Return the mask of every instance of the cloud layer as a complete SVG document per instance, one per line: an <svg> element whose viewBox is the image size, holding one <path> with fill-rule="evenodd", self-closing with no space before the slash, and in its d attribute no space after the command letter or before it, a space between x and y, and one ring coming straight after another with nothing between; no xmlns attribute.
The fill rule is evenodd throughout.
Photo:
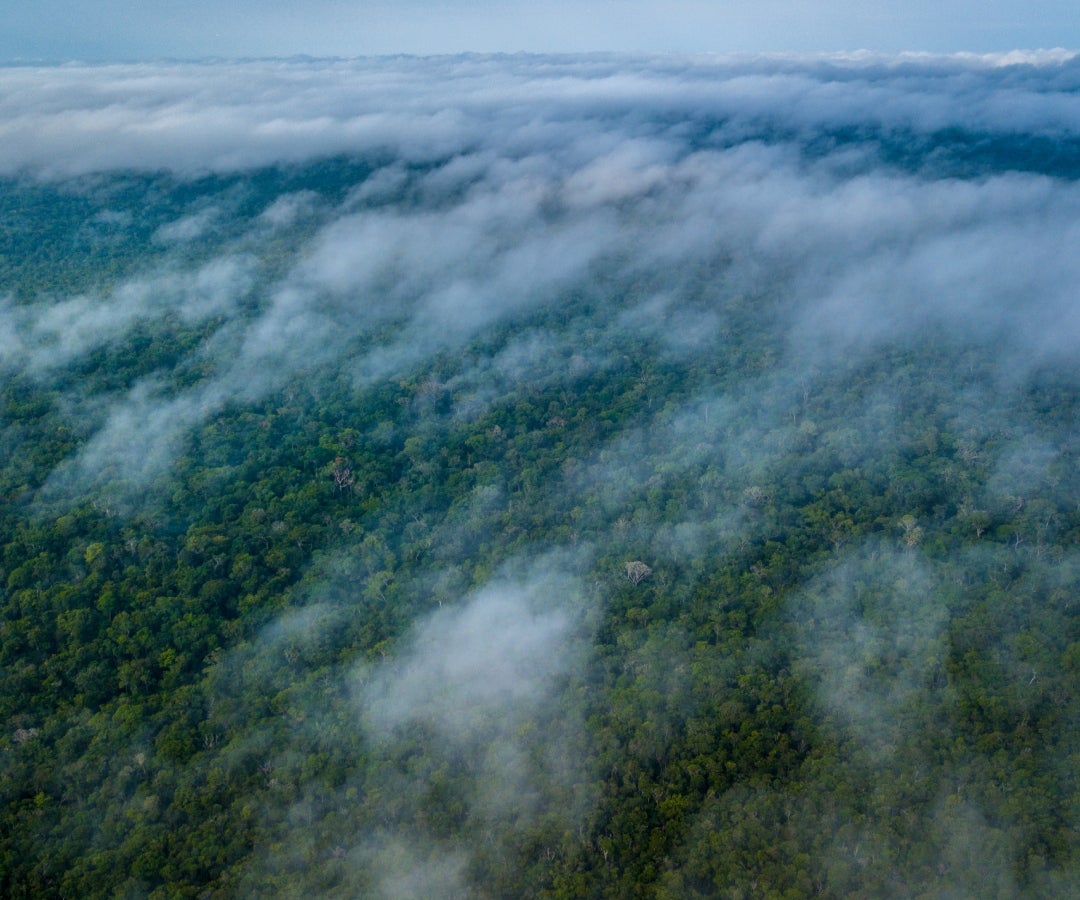
<svg viewBox="0 0 1080 900"><path fill-rule="evenodd" d="M682 143L689 137L724 143L779 134L807 138L855 127L867 136L897 134L925 137L946 128L1010 136L1075 137L1080 124L1079 71L1071 54L1057 51L976 56L877 56L866 54L806 57L630 57L617 55L289 61L0 68L0 173L39 172L54 177L123 168L228 171L335 154L380 155L399 161L441 160L487 148L502 155L551 155L566 165L582 166L629 138L656 135Z"/></svg>
<svg viewBox="0 0 1080 900"><path fill-rule="evenodd" d="M420 619L380 662L329 672L348 700L315 701L298 686L296 705L357 735L386 775L369 807L386 822L344 841L343 852L387 897L465 888L484 830L513 841L514 822L536 820L572 794L578 761L561 757L561 741L588 743L563 701L587 654L581 559L593 552L621 587L626 560L655 563L653 584L759 538L774 491L803 497L878 456L894 461L912 448L895 440L910 385L949 434L956 453L940 452L958 512L973 528L1012 492L1049 495L1069 436L1030 433L1009 419L1023 388L1047 370L1075 387L1080 268L1073 250L1080 235L1080 67L1068 53L998 57L839 57L687 60L662 57L498 57L0 69L0 172L9 191L83 201L94 211L64 247L101 228L140 222L152 256L74 295L32 282L0 299L0 373L66 391L83 437L40 494L61 503L111 491L131 500L153 493L191 434L226 408L333 381L358 395L389 384L412 416L398 461L408 478L433 462L425 437L474 423L506 397L565 387L526 436L500 426L471 435L460 456L509 453L510 439L559 442L577 392L631 382L636 410L601 411L588 447L545 476L546 525L582 552L541 561L472 589L461 571L505 507L531 498L481 476L428 522L422 509L402 529L425 533L429 555L408 591L448 605ZM944 575L919 557L920 522L902 520L879 545L847 548L842 515L821 523L820 570L775 626L795 630L793 665L817 673L815 707L877 760L889 760L945 651ZM661 736L693 707L692 641L670 622L626 649L626 673L656 699L629 711ZM245 665L283 696L282 648L341 631L358 593L381 599L377 573L336 605L315 605L270 627ZM120 382L85 388L78 377L111 353L139 357L133 335L167 322L195 337ZM469 839L425 843L413 819L443 801L468 827ZM430 771L410 772L410 741L428 750ZM944 376L940 389L910 369L929 359ZM153 216L116 187L139 184ZM298 820L319 814L304 798L290 805ZM392 423L360 420L365 441Z"/></svg>
<svg viewBox="0 0 1080 900"><path fill-rule="evenodd" d="M577 296L619 297L621 317L609 320L606 344L622 329L654 334L674 355L721 352L734 305L753 301L784 341L785 382L931 335L953 347L997 344L1001 383L1021 380L1037 366L1067 363L1076 344L1080 194L1071 162L1080 132L1080 68L1067 53L998 57L842 57L686 60L662 57L491 57L0 69L0 173L97 198L101 222L139 214L111 206L110 173L160 172L195 185L196 198L158 223L149 240L165 261L101 294L2 302L4 369L48 373L121 340L136 325L168 315L210 322L216 334L197 349L211 375L151 410L162 390L158 373L110 400L87 449L62 472L64 484L93 479L102 459L122 452L139 421L153 422L151 452L123 468L136 483L160 471L185 431L230 402L255 400L319 364L347 368L361 385L400 376L440 352L460 349L477 335ZM349 181L254 196L242 179L256 170L301 173L343 155L360 163ZM530 378L564 377L567 365L604 366L607 356L547 333ZM486 403L494 383L465 368L452 381L459 409ZM199 197L208 171L234 184Z"/></svg>

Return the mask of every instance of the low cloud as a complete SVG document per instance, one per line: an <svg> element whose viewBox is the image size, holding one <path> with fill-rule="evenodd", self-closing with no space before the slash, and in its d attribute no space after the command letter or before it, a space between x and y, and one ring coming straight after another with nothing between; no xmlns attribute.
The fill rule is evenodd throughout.
<svg viewBox="0 0 1080 900"><path fill-rule="evenodd" d="M567 694L567 686L581 677L589 635L589 607L580 583L562 570L570 558L554 554L530 565L522 576L497 578L458 605L443 607L416 624L388 660L355 673L353 692L365 733L373 744L389 751L412 734L423 734L428 751L465 768L467 816L492 825L499 823L512 829L544 815L575 814L574 803L556 810L550 806L557 795L563 803L583 761L564 757L569 748L580 746L583 724Z"/></svg>
<svg viewBox="0 0 1080 900"><path fill-rule="evenodd" d="M248 641L221 656L207 672L212 691L206 730L223 741L214 753L225 768L263 773L268 791L260 798L270 845L257 847L238 877L246 892L263 893L281 870L305 882L392 900L414 896L453 897L470 893L479 869L493 860L513 859L526 835L558 835L583 823L593 803L589 742L581 704L595 611L579 577L583 553L551 552L510 562L483 586L433 604L423 576L401 588L415 606L432 609L362 662L354 653L355 628L376 601L361 596L354 579L336 580L327 574L348 560L325 561L325 572L292 598L298 605L284 611ZM303 762L316 747L333 759L339 781L331 788ZM348 821L327 847L314 847L330 822ZM266 708L238 704L239 697L264 696Z"/></svg>
<svg viewBox="0 0 1080 900"><path fill-rule="evenodd" d="M181 244L195 240L205 235L212 226L215 220L221 214L218 210L211 208L197 212L161 226L156 231L153 236L154 241L163 244Z"/></svg>
<svg viewBox="0 0 1080 900"><path fill-rule="evenodd" d="M566 653L573 648L571 622L562 593L570 586L543 583L523 587L515 584L489 586L461 608L439 610L415 631L403 657L373 671L363 689L365 718L373 735L389 734L415 720L431 725L438 733L456 742L485 743L492 733L513 733L532 717L532 708L546 700L556 679L573 659Z"/></svg>
<svg viewBox="0 0 1080 900"><path fill-rule="evenodd" d="M283 228L292 225L298 220L313 213L319 205L319 196L315 191L303 190L277 197L259 216L259 220L272 228Z"/></svg>
<svg viewBox="0 0 1080 900"><path fill-rule="evenodd" d="M479 855L500 852L540 820L564 830L588 809L587 734L578 705L593 625L581 560L608 547L622 588L621 564L639 557L661 578L677 579L685 558L718 559L759 537L779 540L787 526L768 510L774 496L822 495L822 485L890 452L898 459L916 439L940 449L942 491L974 530L992 519L977 507L1044 500L1011 542L1038 542L1055 524L1049 497L1070 450L1042 434L991 435L1023 388L1047 368L1071 380L1078 336L1080 173L1069 168L1080 126L1072 56L1024 57L860 57L678 60L638 57L413 59L0 69L0 171L14 189L82 190L135 168L197 192L206 172L225 179L270 166L256 203L178 204L149 237L161 264L98 290L65 297L44 291L0 299L0 370L51 384L144 326L167 320L200 327L201 340L167 365L90 396L78 414L90 434L44 486L45 499L96 491L137 500L176 459L188 435L226 408L332 372L360 391L391 381L422 384L402 402L421 420L410 436L473 423L507 396L564 386L527 425L536 441L558 442L570 415L597 414L596 439L544 477L545 524L589 548L511 568L470 593L469 555L511 503L529 502L495 477L472 484L447 513L404 525L431 538L430 567L415 579L415 608L430 609L378 660L354 666L319 642L348 630L352 603L381 601L380 582L280 618L237 665L291 716L281 769L308 753L291 740L357 748L376 775L343 774L344 789L365 802L364 830L341 837L339 863L382 897L466 894ZM812 685L815 717L876 764L894 761L917 726L912 710L936 703L951 603L946 571L920 550L921 521L869 524L887 536L852 548L841 517L810 551L834 558L785 608L793 665ZM625 658L651 699L637 710L660 745L693 707L691 633L652 626ZM906 390L935 349L948 361L973 350L970 369L941 364L942 389L920 380L920 402L941 401L919 435L904 434ZM941 802L962 830L942 845L946 863L991 834L973 811ZM268 728L222 751L232 761L263 752L271 792L277 739ZM326 813L311 781L310 796L279 801L302 826ZM611 410L575 402L596 374L611 375ZM700 831L740 806L736 790L702 813ZM111 197L97 219L123 227L136 214ZM837 853L880 841L872 827L837 840ZM475 436L503 453L512 425ZM327 674L316 690L279 661ZM198 370L178 388L172 368ZM409 769L417 744L428 768ZM781 796L767 798L784 823ZM357 163L344 175L333 157Z"/></svg>
<svg viewBox="0 0 1080 900"><path fill-rule="evenodd" d="M768 135L774 127L797 139L854 126L927 138L948 127L1013 135L1068 135L1080 128L1080 106L1067 88L1076 63L1069 54L950 56L716 57L685 60L648 56L543 57L462 57L92 66L0 68L5 103L0 107L0 173L36 172L55 177L126 168L188 172L233 170L336 154L384 154L399 161L435 160L465 154L499 136L511 154L559 151L570 164L593 165L588 191L593 200L637 189L663 174L645 161L656 159L655 126L712 142L734 143ZM604 120L622 125L624 146L586 126ZM628 165L639 174L631 182L605 178ZM709 128L694 135L695 121Z"/></svg>
<svg viewBox="0 0 1080 900"><path fill-rule="evenodd" d="M230 316L253 285L253 261L243 256L221 256L193 270L173 267L139 276L124 282L104 296L89 294L67 298L46 296L27 304L0 301L0 331L4 333L5 352L0 362L0 368L25 370L31 374L43 374L60 368L92 352L120 341L134 326L171 315L186 323L194 323L216 316Z"/></svg>
<svg viewBox="0 0 1080 900"><path fill-rule="evenodd" d="M799 667L817 688L819 709L837 727L839 735L855 737L875 758L886 760L919 732L920 722L911 715L934 705L927 697L937 681L944 685L945 627L951 612L947 592L913 549L906 552L872 545L852 552L826 575L807 587L793 606L793 632L799 636ZM907 533L920 526L913 520L905 524ZM903 543L904 534L897 534L897 541Z"/></svg>
<svg viewBox="0 0 1080 900"><path fill-rule="evenodd" d="M578 564L566 554L552 554L524 565L512 566L479 590L418 620L382 660L335 674L345 685L357 740L365 746L365 765L374 781L356 783L351 795L362 798L368 829L339 837L341 879L377 897L403 898L421 894L448 898L470 892L471 869L479 858L508 853L526 831L558 826L559 832L580 822L591 805L584 757L585 725L574 695L583 675L590 635L590 606L572 569ZM286 616L266 630L244 672L285 688L273 670L284 645L303 657L347 625L347 607L334 603L317 604ZM313 734L323 734L320 719L340 723L343 712L334 701L326 708L316 696L302 703ZM303 801L295 813L300 818L323 815L316 801Z"/></svg>
<svg viewBox="0 0 1080 900"><path fill-rule="evenodd" d="M1052 54L1019 60L994 57L814 57L672 60L652 57L462 58L0 69L9 91L0 115L0 172L56 179L93 174L97 185L113 170L164 169L180 180L274 165L283 173L334 153L364 162L351 182L324 193L311 185L268 196L228 228L229 242L218 252L198 241L239 210L237 189L158 227L156 241L166 254L163 271L132 277L103 296L45 297L1 304L6 367L56 371L156 315L223 319L215 337L198 348L210 361L209 376L176 402L192 413L172 418L186 428L231 400L255 400L322 365L348 370L361 386L400 376L503 325L558 308L572 296L621 313L588 343L548 334L540 340L594 369L605 367L620 330L660 341L671 360L698 361L724 352L725 335L749 309L776 337L776 383L800 384L894 346L923 346L928 335L950 349L995 347L998 384L1009 391L1041 367L1068 363L1080 326L1074 310L1080 271L1074 260L1080 193L1059 167L1080 128L1080 112L1070 89L1073 58ZM497 393L469 363L448 375L482 407ZM117 400L113 432L157 389L149 382ZM494 375L513 372L508 350ZM198 243L201 262L180 261Z"/></svg>

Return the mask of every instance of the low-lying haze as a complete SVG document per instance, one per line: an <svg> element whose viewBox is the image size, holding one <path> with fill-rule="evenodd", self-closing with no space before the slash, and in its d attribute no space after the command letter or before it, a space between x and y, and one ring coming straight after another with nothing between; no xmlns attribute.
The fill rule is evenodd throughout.
<svg viewBox="0 0 1080 900"><path fill-rule="evenodd" d="M85 478L129 447L139 421L157 421L130 481L166 463L180 431L233 401L252 401L319 363L346 367L361 384L399 376L435 353L458 350L484 330L526 316L603 279L621 298L624 315L609 327L651 331L676 355L719 351L734 296L776 319L787 382L929 334L951 346L996 344L998 380L1015 383L1037 366L1069 361L1077 336L1075 245L1080 208L1073 158L1080 127L1077 67L1070 57L820 58L740 61L610 57L492 58L5 69L6 100L0 114L0 172L85 198L114 220L140 212L110 206L107 173L162 173L199 185L212 175L223 185L147 229L159 263L113 285L105 295L42 295L2 306L5 369L37 375L120 341L134 325L169 314L205 320L212 334L189 355L209 375L159 401L168 415L155 417L147 404L162 392L155 372L93 411L95 436L59 476ZM255 198L243 180L267 169L345 154L364 161L351 190L326 197L308 188ZM529 351L562 365L605 365L587 346L552 347L549 334ZM483 402L466 370L454 375L457 407ZM91 241L107 239L108 223L89 226Z"/></svg>
<svg viewBox="0 0 1080 900"><path fill-rule="evenodd" d="M141 697L178 657L155 649L154 669L122 656L153 632L125 626L112 583L139 574L155 540L186 570L208 570L141 591L138 602L236 614L229 640L188 665L198 749L166 750L173 706L125 736L126 779L151 778L146 746L177 755L203 780L248 778L243 826L266 839L230 861L232 883L256 895L300 870L307 885L359 886L391 898L496 885L511 861L608 875L653 851L664 862L649 877L676 896L711 881L693 866L743 846L709 847L719 828L752 846L761 830L790 839L779 857L828 839L819 870L834 891L866 869L892 884L937 870L943 893L967 891L984 841L1001 891L1064 884L1065 837L1048 849L1008 818L1019 775L987 774L1014 734L982 734L978 714L1012 716L1030 783L1064 785L1073 736L1029 737L1075 700L1029 661L1045 654L1069 673L1077 644L1039 623L1072 620L1076 429L1057 410L1072 408L1080 327L1080 61L1065 51L970 56L842 54L810 57L496 56L0 67L0 175L8 215L0 246L0 375L21 391L2 413L0 447L16 451L44 415L60 449L10 476L9 498L26 522L71 529L78 510L124 536L72 544L64 563L78 581L123 558L91 605L121 636L117 680ZM904 815L860 807L835 784L808 798L751 769L757 759L781 759L785 777L813 779L834 752L867 784L876 765L896 770ZM164 789L137 786L95 817L152 821ZM647 851L609 823L663 817L671 845ZM929 724L953 717L972 732L970 752L934 745ZM34 562L17 561L5 581L33 609ZM902 856L926 832L940 835L940 858ZM1008 703L964 696L967 684L1004 684ZM729 877L753 891L755 864L724 859ZM247 575L258 568L286 586L267 599ZM235 526L247 542L235 557L218 552ZM80 618L56 615L57 634L80 633ZM182 518L201 504L215 511L207 524ZM342 774L324 784L312 758ZM1054 815L1076 826L1064 797Z"/></svg>

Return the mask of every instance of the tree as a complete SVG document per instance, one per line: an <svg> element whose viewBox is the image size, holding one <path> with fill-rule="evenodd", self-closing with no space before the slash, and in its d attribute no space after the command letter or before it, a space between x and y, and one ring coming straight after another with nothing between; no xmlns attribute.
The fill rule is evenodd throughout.
<svg viewBox="0 0 1080 900"><path fill-rule="evenodd" d="M652 571L650 567L640 560L630 561L625 563L626 577L632 584L637 585L650 576Z"/></svg>

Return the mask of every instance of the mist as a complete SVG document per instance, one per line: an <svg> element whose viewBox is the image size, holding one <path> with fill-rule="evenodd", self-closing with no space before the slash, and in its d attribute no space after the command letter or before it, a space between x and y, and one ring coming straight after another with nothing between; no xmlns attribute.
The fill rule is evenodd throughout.
<svg viewBox="0 0 1080 900"><path fill-rule="evenodd" d="M118 740L126 768L85 782L85 808L109 852L121 853L120 819L158 828L178 778L221 800L246 843L220 865L225 890L257 897L288 889L394 897L513 893L526 869L538 895L570 895L585 882L623 897L639 882L681 897L715 888L869 892L889 884L963 895L980 865L1000 892L1056 893L1076 867L1067 839L1047 836L1012 797L1025 790L1069 828L1068 762L1078 743L1064 721L1075 704L1075 472L1080 213L1080 68L1070 52L977 56L495 56L0 68L0 178L14 214L0 287L0 373L12 386L0 422L12 462L4 490L20 520L4 575L21 618L39 602L34 583L94 585L85 607L115 639L123 697L190 689L181 711L164 700ZM81 715L60 678L56 702L9 714L22 735L51 709ZM759 881L759 844L811 881ZM46 577L40 528L73 534ZM55 633L89 634L92 624L59 612ZM170 625L136 627L138 604L151 604ZM132 873L123 889L148 891L152 875ZM142 662L134 647L176 633ZM18 447L38 442L50 449L16 461Z"/></svg>

